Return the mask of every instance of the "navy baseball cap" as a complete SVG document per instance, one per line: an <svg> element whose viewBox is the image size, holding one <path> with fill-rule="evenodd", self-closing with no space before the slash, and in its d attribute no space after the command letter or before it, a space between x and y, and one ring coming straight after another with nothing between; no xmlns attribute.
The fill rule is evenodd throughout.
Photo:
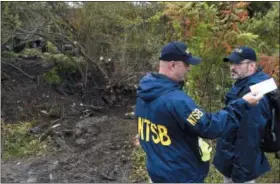
<svg viewBox="0 0 280 184"><path fill-rule="evenodd" d="M251 48L244 46L234 49L230 56L227 57L222 60L225 62L232 62L238 64L242 62L243 60L247 59L253 61L257 61L257 59L255 51Z"/></svg>
<svg viewBox="0 0 280 184"><path fill-rule="evenodd" d="M171 42L169 43L162 48L161 54L159 58L160 60L169 61L182 61L188 64L195 65L199 64L201 62L201 58L200 58L193 56L192 55L188 50L186 45L184 43L180 42Z"/></svg>

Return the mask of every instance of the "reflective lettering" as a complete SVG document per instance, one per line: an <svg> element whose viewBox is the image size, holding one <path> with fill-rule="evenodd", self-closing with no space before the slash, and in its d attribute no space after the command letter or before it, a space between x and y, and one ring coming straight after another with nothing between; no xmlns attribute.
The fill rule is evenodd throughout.
<svg viewBox="0 0 280 184"><path fill-rule="evenodd" d="M143 141L144 140L143 127L143 122L141 117L139 117L138 120L138 135L140 135L140 137Z"/></svg>
<svg viewBox="0 0 280 184"><path fill-rule="evenodd" d="M150 140L156 144L160 144L159 143L164 146L168 146L171 144L171 140L169 135L168 134L168 129L163 125L155 124L150 121L150 120L139 117L138 118L138 133L141 139L142 140L147 142L151 141ZM145 132L145 136L144 134Z"/></svg>
<svg viewBox="0 0 280 184"><path fill-rule="evenodd" d="M197 109L194 109L187 119L188 122L194 126L195 126L199 119L203 116L203 112L196 108Z"/></svg>
<svg viewBox="0 0 280 184"><path fill-rule="evenodd" d="M165 126L159 125L158 124L159 135L162 145L167 146L168 146L172 143L171 142L170 138L167 133L167 128Z"/></svg>
<svg viewBox="0 0 280 184"><path fill-rule="evenodd" d="M150 126L151 122L149 120L145 119L144 118L144 122L146 123L146 141L148 142L150 139Z"/></svg>
<svg viewBox="0 0 280 184"><path fill-rule="evenodd" d="M151 126L151 130L154 135L152 135L152 139L155 144L158 144L160 141L159 135L157 133L157 126L156 125L152 123Z"/></svg>

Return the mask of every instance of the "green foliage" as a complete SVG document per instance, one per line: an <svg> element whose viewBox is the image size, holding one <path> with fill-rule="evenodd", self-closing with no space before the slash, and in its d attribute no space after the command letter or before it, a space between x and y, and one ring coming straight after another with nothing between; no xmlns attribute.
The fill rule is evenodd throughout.
<svg viewBox="0 0 280 184"><path fill-rule="evenodd" d="M246 30L237 28L238 22L246 21L246 14L239 14L246 11L245 6L247 4L234 5L234 3L215 3L211 4L204 2L177 2L179 3L168 2L164 11L171 18L173 29L168 30L167 33L172 35L170 41L174 38L187 43L192 54L201 57L203 60L199 66L192 67L191 72L188 73L187 80L185 88L189 95L193 97L197 103L209 111L215 111L223 107L223 99L225 94L232 84L232 82L229 76L229 67L222 62L222 59L231 52L234 47L241 45L251 46L254 48L258 47L259 35ZM231 12L226 14L225 12Z"/></svg>
<svg viewBox="0 0 280 184"><path fill-rule="evenodd" d="M110 58L114 64L114 78L117 82L120 78L125 78L133 72L139 72L151 70L158 58L158 50L162 44L165 30L164 26L165 22L162 18L162 3L153 2L147 3L118 2L114 3L110 2L82 2L74 6L70 6L64 2L33 2L31 3L19 2L11 5L13 9L16 9L22 24L19 28L27 31L27 33L34 32L44 35L50 41L56 45L60 45L68 41L76 42L82 46L83 53L85 53L87 59L85 65L79 69L82 74L87 70L96 69L96 63L104 69L104 62L99 60L101 56L106 59ZM49 52L55 54L57 50L48 42ZM31 37L35 35L23 34L22 37ZM90 62L88 58L92 59L95 62ZM7 14L13 14L12 10Z"/></svg>
<svg viewBox="0 0 280 184"><path fill-rule="evenodd" d="M44 78L46 82L52 85L57 85L61 83L61 80L58 74L57 69L55 66L54 68L53 68L49 71L44 74Z"/></svg>
<svg viewBox="0 0 280 184"><path fill-rule="evenodd" d="M15 26L15 27L20 25L19 18L18 13L17 15L14 11L13 13L13 8L15 4L14 2L1 2L1 10L2 14L1 12L2 21L3 21L8 24L9 22L10 26Z"/></svg>
<svg viewBox="0 0 280 184"><path fill-rule="evenodd" d="M32 36L32 34L34 30L39 28L40 26L40 31L43 31L45 28L44 23L47 23L44 19L42 15L46 12L48 12L45 8L45 2L34 2L30 3L30 2L19 1L17 2L1 2L1 42L2 44L9 40L12 37L19 33L23 33L22 32L18 30L26 30L27 34L27 35L20 34L20 37L24 37L25 39Z"/></svg>
<svg viewBox="0 0 280 184"><path fill-rule="evenodd" d="M246 32L248 33L241 33L237 35L237 43L239 43L239 45L245 45L252 46L250 45L254 46L256 42L256 41L259 37L258 35L254 35L253 33Z"/></svg>
<svg viewBox="0 0 280 184"><path fill-rule="evenodd" d="M257 15L240 26L240 28L248 32L259 35L259 39L257 41L255 48L256 48L258 52L266 53L270 55L277 54L279 54L279 39L280 41L279 32L280 21L279 14L279 2L272 2L272 7L270 11L268 11L263 17L261 14L257 14Z"/></svg>
<svg viewBox="0 0 280 184"><path fill-rule="evenodd" d="M68 55L67 55L60 53L55 54L49 53L44 53L43 56L44 59L48 62L54 63L55 65L56 66L49 71L44 74L44 77L48 84L57 85L61 83L62 83L63 77L62 75L62 78L60 77L62 73L68 73L69 75L76 74L81 74L81 66L85 65L85 61L83 57L75 57Z"/></svg>
<svg viewBox="0 0 280 184"><path fill-rule="evenodd" d="M1 129L2 149L2 158L5 160L11 157L23 157L32 155L36 154L37 155L41 155L48 151L49 147L46 141L40 143L38 139L29 133L29 129L31 128L34 123L35 122L22 122L18 124L4 124L2 121L1 125Z"/></svg>
<svg viewBox="0 0 280 184"><path fill-rule="evenodd" d="M146 183L149 181L149 177L147 172L145 163L146 161L146 155L142 148L141 147L137 147L139 148L134 149L132 156L132 162L133 164L132 173L130 177L130 180L133 182L137 182L137 183L141 182L142 183Z"/></svg>
<svg viewBox="0 0 280 184"><path fill-rule="evenodd" d="M14 7L16 2L1 2L1 43L8 41L9 37L11 37L13 33L14 30L21 25L21 24L18 13L14 10Z"/></svg>
<svg viewBox="0 0 280 184"><path fill-rule="evenodd" d="M59 53L59 52L56 46L49 41L47 41L47 43L48 53L52 54L56 54Z"/></svg>
<svg viewBox="0 0 280 184"><path fill-rule="evenodd" d="M270 165L272 169L270 172L264 174L264 175L257 179L257 183L280 183L280 160L275 158L275 155L272 153L265 153L265 154L267 157Z"/></svg>
<svg viewBox="0 0 280 184"><path fill-rule="evenodd" d="M194 98L196 102L208 108L208 104L215 106L220 106L221 101L217 100L213 101L219 94L214 91L213 86L218 85L223 86L220 81L221 77L216 76L222 72L220 72L224 50L219 42L218 37L224 33L212 30L217 27L219 31L219 26L217 14L218 14L218 8L214 5L210 6L206 3L202 2L195 3L191 2L183 2L173 3L166 3L166 14L168 14L175 23L173 26L177 36L179 35L179 41L188 42L189 48L192 54L202 57L204 59L201 65L193 67L188 75L185 88L190 96ZM180 29L176 28L179 27L178 20L180 23ZM183 21L181 20L188 20L188 23ZM220 44L220 47L215 46ZM185 29L184 32L180 30Z"/></svg>
<svg viewBox="0 0 280 184"><path fill-rule="evenodd" d="M85 51L94 61L102 66L104 62L98 59L102 56L104 59L113 58L114 65L115 67L113 80L119 83L119 79L129 75L134 72L152 70L153 63L158 59L156 54L162 44L162 40L164 29L157 29L163 26L159 11L163 6L159 3L138 3L124 2L120 3L88 2L76 11L76 16L71 23L76 29L79 35L76 39L85 46ZM93 64L89 63L89 67Z"/></svg>
<svg viewBox="0 0 280 184"><path fill-rule="evenodd" d="M21 51L19 55L23 56L24 57L41 57L42 55L42 53L39 49L35 48L25 48L22 52Z"/></svg>
<svg viewBox="0 0 280 184"><path fill-rule="evenodd" d="M76 57L68 56L64 54L60 53L44 53L43 56L44 59L49 62L55 63L55 66L56 64L58 70L65 71L72 73L75 73L78 69L78 65L83 65L85 62L83 58L81 57Z"/></svg>

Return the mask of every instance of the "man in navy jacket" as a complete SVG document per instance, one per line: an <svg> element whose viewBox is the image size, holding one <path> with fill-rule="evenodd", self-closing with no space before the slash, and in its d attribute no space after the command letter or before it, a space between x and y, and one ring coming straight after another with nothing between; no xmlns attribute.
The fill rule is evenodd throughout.
<svg viewBox="0 0 280 184"><path fill-rule="evenodd" d="M224 182L254 182L255 179L266 172L270 170L270 167L266 157L260 147L266 124L271 115L268 98L266 96L261 99L258 105L251 108L246 116L241 117L240 126L229 122L229 126L226 127L225 133L222 138L218 139L213 165L224 175ZM260 82L270 78L270 76L261 71L261 69L256 66L257 57L255 51L248 47L245 46L234 49L231 55L224 59L225 62L229 62L231 75L232 79L236 80L236 82L227 94L225 104L228 104L237 99L243 94L250 91L249 86ZM228 121L232 121L229 118Z"/></svg>
<svg viewBox="0 0 280 184"><path fill-rule="evenodd" d="M160 58L159 73L148 73L141 79L137 92L137 98L135 114L138 118L138 132L141 145L147 156L146 166L152 182L158 182L162 183L171 182L183 182L187 183L194 182L203 182L209 170L209 161L201 160L201 151L199 148L199 137L214 139L221 136L226 127L232 124L238 126L240 119L246 115L252 107L250 105L256 105L261 96L254 96L249 93L237 100L231 102L223 109L215 113L208 113L199 108L191 98L181 90L179 82L183 80L186 73L190 68L190 65L195 65L200 63L201 59L193 56L189 53L185 44L181 42L171 42L163 47Z"/></svg>

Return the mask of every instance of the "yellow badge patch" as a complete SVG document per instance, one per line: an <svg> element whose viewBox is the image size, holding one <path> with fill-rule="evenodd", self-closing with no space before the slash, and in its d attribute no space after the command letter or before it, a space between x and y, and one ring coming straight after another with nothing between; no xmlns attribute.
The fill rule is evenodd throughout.
<svg viewBox="0 0 280 184"><path fill-rule="evenodd" d="M199 119L203 116L203 112L196 108L197 109L194 109L187 119L188 122L194 126L195 126Z"/></svg>

